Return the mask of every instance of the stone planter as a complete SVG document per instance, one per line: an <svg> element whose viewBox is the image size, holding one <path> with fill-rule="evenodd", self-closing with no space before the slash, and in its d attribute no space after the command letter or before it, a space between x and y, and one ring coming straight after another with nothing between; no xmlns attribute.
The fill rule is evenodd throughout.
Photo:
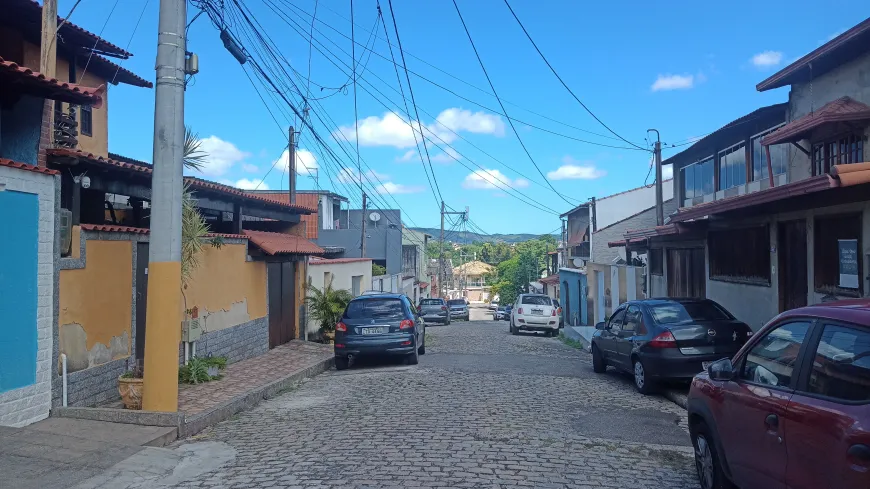
<svg viewBox="0 0 870 489"><path fill-rule="evenodd" d="M144 380L140 378L119 378L118 389L124 405L126 409L141 410L142 408L142 399Z"/></svg>

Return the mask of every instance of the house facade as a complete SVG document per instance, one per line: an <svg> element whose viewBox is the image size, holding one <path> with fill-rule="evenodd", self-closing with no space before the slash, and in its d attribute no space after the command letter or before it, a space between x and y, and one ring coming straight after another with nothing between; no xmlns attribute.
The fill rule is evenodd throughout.
<svg viewBox="0 0 870 489"><path fill-rule="evenodd" d="M495 267L480 261L472 261L453 268L452 273L457 285L456 293L457 297L463 297L472 302L484 302L490 299L491 284L488 277L496 271Z"/></svg>
<svg viewBox="0 0 870 489"><path fill-rule="evenodd" d="M368 258L341 258L337 259L313 258L309 260L307 271L308 275L307 281L308 286L323 290L329 283L333 289L349 291L355 298L370 289L372 278L372 260ZM307 316L303 337L314 338L321 327L311 318Z"/></svg>
<svg viewBox="0 0 870 489"><path fill-rule="evenodd" d="M870 246L870 177L865 150L870 120L870 84L862 83L870 72L870 18L847 31L757 85L759 92L789 86L788 102L759 109L731 123L667 160L673 162L681 206L665 226L625 232L629 251L645 249L650 258L651 286L654 295L707 297L716 300L755 330L784 310L836 299L866 296Z"/></svg>

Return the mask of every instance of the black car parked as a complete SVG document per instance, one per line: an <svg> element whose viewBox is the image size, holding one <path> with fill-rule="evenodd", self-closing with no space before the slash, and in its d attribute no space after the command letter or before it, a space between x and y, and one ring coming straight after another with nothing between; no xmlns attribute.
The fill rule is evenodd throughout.
<svg viewBox="0 0 870 489"><path fill-rule="evenodd" d="M375 294L360 296L352 299L345 310L341 320L336 326L334 349L336 368L342 370L347 369L354 357L374 355L403 355L407 364L415 366L418 362L418 355L425 354L425 322L420 318L407 296L400 294Z"/></svg>
<svg viewBox="0 0 870 489"><path fill-rule="evenodd" d="M598 323L592 341L593 368L596 373L603 373L609 365L634 375L635 385L638 391L645 394L653 392L657 383L666 380L689 381L714 361L734 355L752 334L748 326L738 320L720 305L710 299L647 299L621 304L607 321Z"/></svg>

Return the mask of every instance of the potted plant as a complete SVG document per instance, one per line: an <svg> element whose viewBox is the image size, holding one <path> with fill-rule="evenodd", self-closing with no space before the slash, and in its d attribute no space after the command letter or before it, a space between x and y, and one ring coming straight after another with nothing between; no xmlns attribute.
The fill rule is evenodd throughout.
<svg viewBox="0 0 870 489"><path fill-rule="evenodd" d="M306 303L309 309L308 315L318 323L320 332L322 336L327 343L333 343L335 335L335 328L348 304L353 297L349 291L341 289L336 290L332 286L331 279L322 290L309 284L308 289L308 294L306 298Z"/></svg>
<svg viewBox="0 0 870 489"><path fill-rule="evenodd" d="M135 367L129 370L120 376L118 380L118 389L124 405L126 409L142 410L142 399L144 383L141 366L137 363Z"/></svg>

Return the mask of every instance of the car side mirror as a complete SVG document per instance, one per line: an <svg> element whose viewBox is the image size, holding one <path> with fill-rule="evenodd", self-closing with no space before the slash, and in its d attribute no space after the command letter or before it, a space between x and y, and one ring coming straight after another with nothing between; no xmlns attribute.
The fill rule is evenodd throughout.
<svg viewBox="0 0 870 489"><path fill-rule="evenodd" d="M708 374L711 380L720 381L731 381L735 376L734 367L730 358L724 358L714 362L707 367Z"/></svg>
<svg viewBox="0 0 870 489"><path fill-rule="evenodd" d="M600 322L595 325L595 329L598 330L605 330L606 328L606 323L604 322Z"/></svg>

